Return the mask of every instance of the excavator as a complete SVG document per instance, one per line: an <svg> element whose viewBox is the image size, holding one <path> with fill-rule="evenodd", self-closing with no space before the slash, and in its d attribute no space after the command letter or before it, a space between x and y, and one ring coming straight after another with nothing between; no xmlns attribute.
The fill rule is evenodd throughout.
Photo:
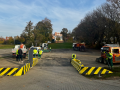
<svg viewBox="0 0 120 90"><path fill-rule="evenodd" d="M73 43L73 50L80 51L85 51L85 43Z"/></svg>
<svg viewBox="0 0 120 90"><path fill-rule="evenodd" d="M120 63L120 49L119 44L105 44L101 49L101 57L96 59L96 61L100 62L101 63L107 64L107 62L106 57L107 59L106 55L106 51L110 51L112 53L113 57L113 63Z"/></svg>

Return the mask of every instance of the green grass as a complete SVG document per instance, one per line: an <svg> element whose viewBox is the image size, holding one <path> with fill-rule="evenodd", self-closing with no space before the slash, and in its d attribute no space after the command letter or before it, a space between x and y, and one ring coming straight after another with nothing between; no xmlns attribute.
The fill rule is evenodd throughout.
<svg viewBox="0 0 120 90"><path fill-rule="evenodd" d="M51 49L72 49L72 43L49 43L48 46L49 49L51 46Z"/></svg>
<svg viewBox="0 0 120 90"><path fill-rule="evenodd" d="M115 67L112 69L107 68L109 67L104 67L104 68L113 72L114 73L109 74L105 74L101 75L103 77L98 77L98 75L94 75L84 76L88 78L101 79L105 79L118 77L120 78L120 67Z"/></svg>
<svg viewBox="0 0 120 90"><path fill-rule="evenodd" d="M16 45L8 45L0 44L0 49L11 49Z"/></svg>
<svg viewBox="0 0 120 90"><path fill-rule="evenodd" d="M0 57L0 59L9 58L11 56L3 56L5 57Z"/></svg>

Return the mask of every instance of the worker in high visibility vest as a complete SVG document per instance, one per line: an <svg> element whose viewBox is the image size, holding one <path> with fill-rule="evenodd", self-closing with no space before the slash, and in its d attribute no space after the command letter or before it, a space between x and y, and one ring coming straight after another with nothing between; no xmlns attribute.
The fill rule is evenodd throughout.
<svg viewBox="0 0 120 90"><path fill-rule="evenodd" d="M76 59L76 54L72 54L72 59Z"/></svg>
<svg viewBox="0 0 120 90"><path fill-rule="evenodd" d="M50 53L51 51L51 46L50 48Z"/></svg>
<svg viewBox="0 0 120 90"><path fill-rule="evenodd" d="M35 49L33 50L34 58L36 58L36 56L37 50Z"/></svg>
<svg viewBox="0 0 120 90"><path fill-rule="evenodd" d="M110 53L107 49L106 54L107 58L106 59L108 63L108 67L110 67L110 70L113 66L113 58L112 53Z"/></svg>
<svg viewBox="0 0 120 90"><path fill-rule="evenodd" d="M19 56L18 52L18 48L16 51L16 61L18 61L18 54Z"/></svg>
<svg viewBox="0 0 120 90"><path fill-rule="evenodd" d="M40 49L38 54L38 58L41 58L42 52L42 50Z"/></svg>

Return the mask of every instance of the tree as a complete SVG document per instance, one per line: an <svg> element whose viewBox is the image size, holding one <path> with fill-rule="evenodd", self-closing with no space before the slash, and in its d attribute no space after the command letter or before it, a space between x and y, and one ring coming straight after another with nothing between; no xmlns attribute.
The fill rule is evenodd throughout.
<svg viewBox="0 0 120 90"><path fill-rule="evenodd" d="M22 44L25 40L25 38L24 37L20 37L19 40Z"/></svg>
<svg viewBox="0 0 120 90"><path fill-rule="evenodd" d="M68 32L67 28L63 28L61 32L61 33L63 36L63 40L66 41L67 36L67 32Z"/></svg>
<svg viewBox="0 0 120 90"><path fill-rule="evenodd" d="M44 20L40 21L35 25L37 26L33 26L33 24L30 20L27 24L27 26L26 26L24 31L22 32L21 37L25 39L25 40L22 39L19 41L23 42L23 40L25 44L26 42L27 46L31 46L33 42L34 44L37 43L44 43L46 41L51 41L52 39L52 31L53 31L52 27L51 20L50 20L46 18Z"/></svg>
<svg viewBox="0 0 120 90"><path fill-rule="evenodd" d="M24 30L20 36L21 38L22 36L25 40L24 43L26 43L27 39L27 35L25 31Z"/></svg>
<svg viewBox="0 0 120 90"><path fill-rule="evenodd" d="M13 44L14 42L14 40L12 36L8 38L10 39L8 40L9 42L9 44Z"/></svg>
<svg viewBox="0 0 120 90"><path fill-rule="evenodd" d="M36 40L38 38L41 33L42 37L42 40L39 40L43 42L47 41L51 41L52 39L52 30L53 32L51 21L49 19L45 18L44 20L38 22L36 26L35 25L34 34Z"/></svg>
<svg viewBox="0 0 120 90"><path fill-rule="evenodd" d="M0 44L4 43L4 39L1 35L0 40Z"/></svg>
<svg viewBox="0 0 120 90"><path fill-rule="evenodd" d="M59 41L60 40L60 36L56 36L56 40Z"/></svg>
<svg viewBox="0 0 120 90"><path fill-rule="evenodd" d="M23 33L26 37L26 42L28 47L32 45L33 42L34 44L34 36L33 31L34 27L32 26L33 24L30 20L27 24L27 26L26 26L24 31L23 32Z"/></svg>

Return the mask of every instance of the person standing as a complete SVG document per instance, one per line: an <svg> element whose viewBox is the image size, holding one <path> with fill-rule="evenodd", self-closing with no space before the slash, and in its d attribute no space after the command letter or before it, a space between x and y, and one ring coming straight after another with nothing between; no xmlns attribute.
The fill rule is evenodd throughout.
<svg viewBox="0 0 120 90"><path fill-rule="evenodd" d="M18 53L19 62L20 62L20 58L23 63L22 56L23 52L22 52L21 48L19 48Z"/></svg>
<svg viewBox="0 0 120 90"><path fill-rule="evenodd" d="M42 52L41 48L38 53L38 58L41 58Z"/></svg>
<svg viewBox="0 0 120 90"><path fill-rule="evenodd" d="M34 58L36 58L37 50L35 49L33 50L34 56Z"/></svg>
<svg viewBox="0 0 120 90"><path fill-rule="evenodd" d="M50 48L50 53L51 51L51 46Z"/></svg>
<svg viewBox="0 0 120 90"><path fill-rule="evenodd" d="M18 51L20 49L17 49L16 52L16 61L18 61L18 54L19 56Z"/></svg>
<svg viewBox="0 0 120 90"><path fill-rule="evenodd" d="M107 58L106 59L108 62L108 67L110 67L110 70L113 66L113 58L112 53L110 53L107 49L106 54Z"/></svg>

